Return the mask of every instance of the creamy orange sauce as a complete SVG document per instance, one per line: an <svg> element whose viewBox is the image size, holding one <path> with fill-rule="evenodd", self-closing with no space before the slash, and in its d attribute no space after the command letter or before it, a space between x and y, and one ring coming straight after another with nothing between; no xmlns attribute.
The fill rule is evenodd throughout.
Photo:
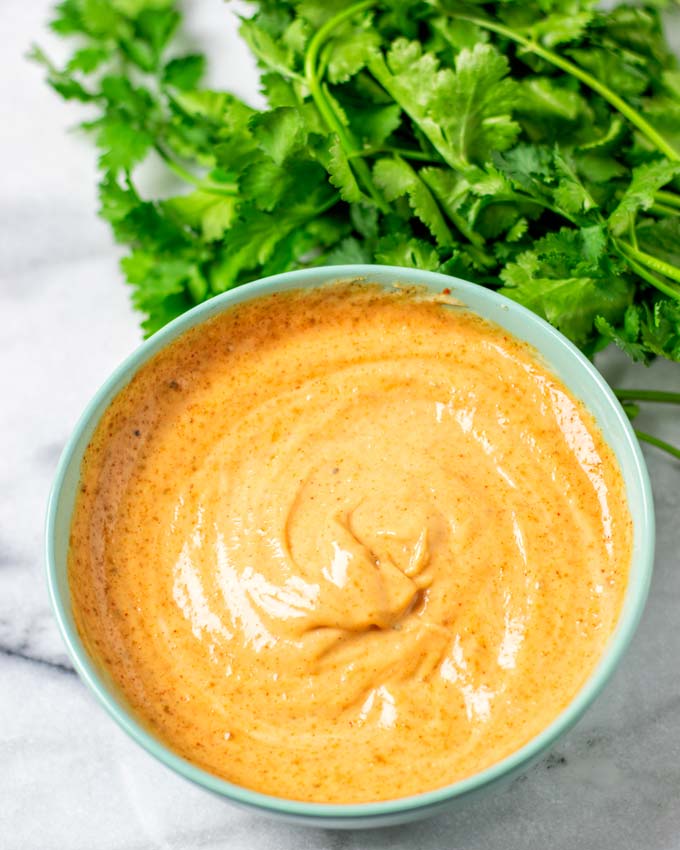
<svg viewBox="0 0 680 850"><path fill-rule="evenodd" d="M422 792L475 773L516 750L551 722L573 697L596 665L620 613L631 555L631 527L620 471L592 418L524 344L462 309L411 294L353 284L269 296L231 310L186 334L144 367L108 408L86 453L71 534L70 581L78 627L87 646L144 722L175 751L205 769L238 784L281 797L330 802L381 800Z"/></svg>

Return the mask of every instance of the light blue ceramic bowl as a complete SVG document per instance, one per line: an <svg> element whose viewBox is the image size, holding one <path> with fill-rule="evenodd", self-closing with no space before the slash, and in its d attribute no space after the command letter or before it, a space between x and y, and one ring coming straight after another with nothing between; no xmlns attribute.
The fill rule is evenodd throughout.
<svg viewBox="0 0 680 850"><path fill-rule="evenodd" d="M46 535L47 575L51 601L64 639L75 668L110 715L142 747L181 776L241 806L300 823L330 827L363 827L393 824L423 817L452 804L460 805L473 794L485 792L523 771L579 719L613 672L631 638L643 610L651 575L654 545L654 515L649 481L643 457L626 415L610 389L589 361L559 332L525 308L487 289L455 278L425 271L385 266L357 265L317 268L276 275L230 291L192 309L162 329L133 352L99 390L83 414L61 457L48 508ZM141 365L187 330L238 303L281 290L305 287L360 277L389 287L396 283L421 285L438 292L447 287L469 308L534 346L549 366L594 415L618 459L624 478L634 526L634 546L630 579L620 620L596 669L568 707L545 730L512 755L481 772L457 783L423 794L382 802L349 805L305 803L261 794L221 780L174 754L138 721L102 671L87 654L74 623L67 574L67 551L70 525L83 454L97 423L114 396L127 384Z"/></svg>

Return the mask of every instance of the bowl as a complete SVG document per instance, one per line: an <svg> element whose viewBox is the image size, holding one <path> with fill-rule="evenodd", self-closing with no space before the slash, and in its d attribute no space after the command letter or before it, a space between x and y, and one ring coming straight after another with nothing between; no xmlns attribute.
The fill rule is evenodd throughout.
<svg viewBox="0 0 680 850"><path fill-rule="evenodd" d="M356 828L396 824L427 816L447 806L463 804L473 794L485 793L525 770L579 719L612 674L632 636L643 610L651 577L654 545L654 514L649 479L637 439L620 404L598 371L562 334L532 312L493 291L459 279L427 271L387 266L351 265L307 269L276 275L231 290L191 309L148 339L122 363L96 394L81 417L61 456L48 507L46 530L47 576L50 598L65 644L76 670L109 714L134 740L180 776L240 806L291 821L315 826ZM590 410L616 456L622 472L633 523L633 550L629 581L619 621L596 668L565 710L543 731L505 759L465 779L425 793L387 801L352 804L309 803L269 796L228 782L201 769L175 754L139 722L103 671L88 654L77 632L72 611L67 572L67 555L70 526L84 452L101 417L112 399L147 361L184 332L232 306L277 291L313 286L357 277L389 287L395 284L419 285L439 293L446 288L467 307L535 347L545 363Z"/></svg>

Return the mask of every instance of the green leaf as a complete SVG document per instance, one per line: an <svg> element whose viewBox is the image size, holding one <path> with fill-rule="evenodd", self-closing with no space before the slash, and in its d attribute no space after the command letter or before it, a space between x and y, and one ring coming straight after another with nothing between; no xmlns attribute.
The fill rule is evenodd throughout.
<svg viewBox="0 0 680 850"><path fill-rule="evenodd" d="M301 18L295 18L286 28L282 36L282 41L290 50L294 56L302 57L312 32L308 23Z"/></svg>
<svg viewBox="0 0 680 850"><path fill-rule="evenodd" d="M54 16L50 22L50 28L57 34L66 36L84 32L84 24L81 11L81 0L61 0L63 1L55 5Z"/></svg>
<svg viewBox="0 0 680 850"><path fill-rule="evenodd" d="M579 39L595 15L594 10L588 6L583 8L584 4L576 0L562 5L560 10L541 18L538 22L532 25L530 30L532 37L542 42L545 46L550 47Z"/></svg>
<svg viewBox="0 0 680 850"><path fill-rule="evenodd" d="M438 270L440 263L437 252L433 246L423 240L412 238L408 239L395 235L390 235L382 238L378 243L375 254L376 261L381 264L424 269L433 271Z"/></svg>
<svg viewBox="0 0 680 850"><path fill-rule="evenodd" d="M363 237L370 240L376 238L378 231L378 211L374 206L370 206L366 204L358 203L350 206L350 218L353 228L357 232Z"/></svg>
<svg viewBox="0 0 680 850"><path fill-rule="evenodd" d="M109 173L99 184L100 216L112 223L121 221L140 205L141 201L135 192L129 187L124 188L120 186L113 174Z"/></svg>
<svg viewBox="0 0 680 850"><path fill-rule="evenodd" d="M339 83L347 81L366 65L371 55L375 53L380 46L381 37L374 29L364 29L356 30L350 35L337 38L332 42L328 56L327 72L331 83Z"/></svg>
<svg viewBox="0 0 680 850"><path fill-rule="evenodd" d="M397 38L387 55L387 65L379 59L369 61L370 69L416 123L445 160L454 168L464 171L474 163L484 162L492 152L505 150L512 145L520 128L510 115L519 97L518 85L508 76L509 66L507 59L489 44L476 44L473 49L462 49L455 59L455 72L449 69L441 70L436 56L423 52L419 43Z"/></svg>
<svg viewBox="0 0 680 850"><path fill-rule="evenodd" d="M488 42L489 32L468 21L446 17L432 19L431 25L436 34L451 48L451 59L462 49L466 48L471 49L478 43Z"/></svg>
<svg viewBox="0 0 680 850"><path fill-rule="evenodd" d="M648 363L650 359L650 355L645 346L637 342L640 335L640 309L633 305L629 305L624 316L624 326L615 327L602 316L596 316L595 325L598 331L608 340L614 343L634 361Z"/></svg>
<svg viewBox="0 0 680 850"><path fill-rule="evenodd" d="M83 28L87 33L96 36L107 36L118 32L122 22L121 16L108 0L83 0L78 4Z"/></svg>
<svg viewBox="0 0 680 850"><path fill-rule="evenodd" d="M637 240L641 249L673 265L680 267L680 216L673 216L668 218L660 219L648 218L640 221L636 229Z"/></svg>
<svg viewBox="0 0 680 850"><path fill-rule="evenodd" d="M365 244L353 237L347 237L339 242L337 246L324 257L324 264L331 265L360 264L370 263L373 259Z"/></svg>
<svg viewBox="0 0 680 850"><path fill-rule="evenodd" d="M532 194L543 192L546 183L554 179L553 160L553 153L551 149L542 146L520 143L511 150L505 153L498 153L493 156L493 162L500 172L519 187Z"/></svg>
<svg viewBox="0 0 680 850"><path fill-rule="evenodd" d="M274 37L254 18L243 18L239 28L240 34L246 42L263 67L277 72L285 76L295 75L292 51L279 40Z"/></svg>
<svg viewBox="0 0 680 850"><path fill-rule="evenodd" d="M128 281L133 287L133 302L136 307L150 316L144 327L150 334L180 313L192 306L192 302L187 296L187 284L193 277L200 276L200 272L193 263L184 260L164 259L137 249L121 261L121 267ZM181 307L178 313L174 310L175 306Z"/></svg>
<svg viewBox="0 0 680 850"><path fill-rule="evenodd" d="M578 173L589 181L596 184L604 184L609 182L626 174L627 170L626 166L607 154L600 154L593 151L589 151L585 153L578 153L574 155L574 159Z"/></svg>
<svg viewBox="0 0 680 850"><path fill-rule="evenodd" d="M231 224L235 215L237 202L237 198L214 194L200 189L186 195L169 198L161 205L182 222L199 231L206 241L210 241L220 239Z"/></svg>
<svg viewBox="0 0 680 850"><path fill-rule="evenodd" d="M327 180L326 172L318 163L307 160L290 160L280 166L268 157L262 157L255 160L244 169L238 180L242 195L255 205L259 210L270 211L279 205L289 206L303 202L321 187L325 185Z"/></svg>
<svg viewBox="0 0 680 850"><path fill-rule="evenodd" d="M289 170L278 165L269 157L259 156L243 169L238 179L241 194L262 211L270 211L280 202L281 196L287 190Z"/></svg>
<svg viewBox="0 0 680 850"><path fill-rule="evenodd" d="M545 117L551 120L557 118L567 121L576 121L579 116L588 112L588 103L580 93L572 87L570 80L554 79L550 77L534 76L520 81L520 94L515 109L521 114Z"/></svg>
<svg viewBox="0 0 680 850"><path fill-rule="evenodd" d="M616 264L609 256L607 237L602 226L596 225L578 230L564 229L538 240L531 250L520 255L516 261L506 265L500 275L504 285L501 292L544 317L579 345L586 346L597 332L595 321L598 315L613 323L620 321L632 299L632 285L620 272Z"/></svg>
<svg viewBox="0 0 680 850"><path fill-rule="evenodd" d="M180 22L180 14L172 8L156 9L144 9L136 18L136 32L138 37L147 41L151 48L155 57L159 58Z"/></svg>
<svg viewBox="0 0 680 850"><path fill-rule="evenodd" d="M129 79L120 75L106 75L100 81L102 95L106 100L109 106L116 110L116 117L119 117L119 113L123 113L127 116L143 122L148 118L153 106L153 101L148 90L141 87L135 87ZM112 112L111 117L115 117Z"/></svg>
<svg viewBox="0 0 680 850"><path fill-rule="evenodd" d="M259 266L263 266L270 258L281 240L292 232L299 223L295 216L282 216L253 210L244 213L242 218L234 224L226 235L223 252L219 260L212 269L210 275L210 282L212 290L217 293L225 291L242 282L244 273L255 270Z"/></svg>
<svg viewBox="0 0 680 850"><path fill-rule="evenodd" d="M129 171L144 158L153 144L153 140L149 134L132 126L123 119L109 119L100 126L96 138L97 144L103 152L99 159L100 167L115 174L120 170Z"/></svg>
<svg viewBox="0 0 680 850"><path fill-rule="evenodd" d="M401 108L396 104L381 105L365 101L360 104L343 100L341 105L348 120L351 131L356 138L371 146L380 147L399 126L401 122Z"/></svg>
<svg viewBox="0 0 680 850"><path fill-rule="evenodd" d="M582 213L586 213L592 210L597 209L598 205L580 179L572 165L565 156L555 151L554 161L558 182L555 192L556 206L568 213L577 217Z"/></svg>
<svg viewBox="0 0 680 850"><path fill-rule="evenodd" d="M645 320L642 324L640 334L645 346L655 355L667 358L680 363L680 303L667 299L659 299L654 304L653 309L645 304Z"/></svg>
<svg viewBox="0 0 680 850"><path fill-rule="evenodd" d="M661 159L654 162L642 164L633 170L631 182L622 197L619 203L610 216L608 221L611 231L618 236L629 230L637 211L649 209L654 202L654 196L656 192L672 180L680 171L680 164L671 162L665 159Z"/></svg>
<svg viewBox="0 0 680 850"><path fill-rule="evenodd" d="M431 118L439 117L452 160L465 163L486 161L492 152L505 150L513 144L519 131L519 126L510 116L518 101L519 93L516 83L508 77L509 65L507 59L494 48L486 44L478 44L471 50L464 48L456 58L454 75L447 75L443 84L435 91L430 110Z"/></svg>
<svg viewBox="0 0 680 850"><path fill-rule="evenodd" d="M76 50L66 66L66 71L70 73L79 71L85 74L91 73L101 66L110 56L110 52L106 48L100 47L92 47Z"/></svg>
<svg viewBox="0 0 680 850"><path fill-rule="evenodd" d="M204 118L218 124L224 123L231 130L244 129L256 112L242 101L230 93L207 90L201 90L178 92L174 97L182 110L190 116Z"/></svg>
<svg viewBox="0 0 680 850"><path fill-rule="evenodd" d="M440 245L450 245L453 241L451 233L434 198L427 187L407 162L396 157L379 159L374 165L373 174L375 183L382 191L387 201L391 201L403 196L407 196L414 213L428 228Z"/></svg>
<svg viewBox="0 0 680 850"><path fill-rule="evenodd" d="M657 355L675 361L680 361L680 303L659 297L653 304L646 303L631 305L626 311L623 323L616 326L601 318L597 319L597 328L603 336L613 342L633 359L647 363Z"/></svg>
<svg viewBox="0 0 680 850"><path fill-rule="evenodd" d="M147 11L164 10L169 8L174 4L174 0L109 0L111 6L123 14L129 17L134 18L138 17L142 12Z"/></svg>
<svg viewBox="0 0 680 850"><path fill-rule="evenodd" d="M642 93L647 87L650 79L646 68L646 64L643 60L632 55L597 47L591 47L587 49L572 49L567 51L570 58L622 97L633 97Z"/></svg>
<svg viewBox="0 0 680 850"><path fill-rule="evenodd" d="M330 183L338 189L342 199L350 203L358 203L362 198L362 194L344 150L338 138L336 136L330 145L330 156L327 165Z"/></svg>
<svg viewBox="0 0 680 850"><path fill-rule="evenodd" d="M260 78L263 93L266 98L268 103L271 108L282 106L296 107L300 104L293 85L290 81L276 73L263 73Z"/></svg>
<svg viewBox="0 0 680 850"><path fill-rule="evenodd" d="M510 243L519 241L524 236L528 229L528 222L526 218L522 217L516 221L508 231L505 238Z"/></svg>
<svg viewBox="0 0 680 850"><path fill-rule="evenodd" d="M677 61L671 48L664 35L664 28L659 9L653 9L650 3L637 7L631 4L623 3L598 16L594 22L593 33L593 40L601 44L610 52L628 57L643 67L656 79L662 76L662 69L675 68Z"/></svg>
<svg viewBox="0 0 680 850"><path fill-rule="evenodd" d="M131 60L135 65L143 71L149 73L155 71L158 63L158 58L151 45L141 39L132 38L121 41L121 48L127 59Z"/></svg>
<svg viewBox="0 0 680 850"><path fill-rule="evenodd" d="M189 54L184 56L175 58L166 64L163 70L163 83L167 85L187 91L196 87L200 81L203 75L205 67L205 57L199 54Z"/></svg>
<svg viewBox="0 0 680 850"><path fill-rule="evenodd" d="M254 115L249 125L261 148L280 166L294 151L299 149L306 142L306 133L298 111L291 107L278 107L270 111Z"/></svg>

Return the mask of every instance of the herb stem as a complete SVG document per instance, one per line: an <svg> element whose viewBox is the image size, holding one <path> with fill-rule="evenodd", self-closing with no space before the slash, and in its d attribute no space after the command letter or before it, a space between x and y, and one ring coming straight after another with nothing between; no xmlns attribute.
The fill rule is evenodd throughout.
<svg viewBox="0 0 680 850"><path fill-rule="evenodd" d="M624 116L662 153L673 161L680 161L680 155L669 143L642 115L602 82L582 68L554 52L529 39L512 29L496 22L474 16L453 13L454 17L464 20L503 36L519 44L526 50L538 56L576 78L601 96Z"/></svg>
<svg viewBox="0 0 680 850"><path fill-rule="evenodd" d="M184 181L197 187L201 184L201 179L193 174L168 155L159 144L155 144L154 148L167 166L177 176Z"/></svg>
<svg viewBox="0 0 680 850"><path fill-rule="evenodd" d="M354 151L349 158L378 155L388 153L399 156L405 159L409 159L436 164L443 164L440 158L422 151L390 146L383 147L370 147Z"/></svg>
<svg viewBox="0 0 680 850"><path fill-rule="evenodd" d="M627 243L616 239L614 244L627 261L632 269L647 282L657 289L675 300L680 301L680 288L668 281L661 279L656 275L660 274L665 275L676 281L680 280L680 271L671 265L647 254ZM672 276L662 269L668 269L672 271Z"/></svg>
<svg viewBox="0 0 680 850"><path fill-rule="evenodd" d="M533 197L518 192L516 193L507 193L490 196L480 199L487 202L483 206L489 206L498 203L526 203L539 206L557 215L566 219L576 226L576 221L564 211L552 205L547 201Z"/></svg>
<svg viewBox="0 0 680 850"><path fill-rule="evenodd" d="M680 208L657 201L653 203L649 209L654 213L665 216L670 215L680 216Z"/></svg>
<svg viewBox="0 0 680 850"><path fill-rule="evenodd" d="M668 205L680 208L680 195L675 194L666 190L660 190L655 193L656 198L661 202Z"/></svg>
<svg viewBox="0 0 680 850"><path fill-rule="evenodd" d="M350 138L342 122L337 115L321 81L319 74L318 63L321 50L328 38L336 27L357 14L370 8L376 4L376 0L363 0L344 9L325 22L317 31L311 40L306 50L304 67L306 80L312 97L328 128L336 134L343 149L354 170L378 208L385 214L389 209L374 183L367 165L361 158L356 156L359 152Z"/></svg>
<svg viewBox="0 0 680 850"><path fill-rule="evenodd" d="M636 249L631 246L626 246L636 260L659 274L663 275L680 284L680 269L667 262L645 252L640 249ZM680 288L673 291L673 297L680 299Z"/></svg>
<svg viewBox="0 0 680 850"><path fill-rule="evenodd" d="M680 448L677 447L655 436L637 429L634 429L635 434L640 441L650 444L658 448L676 458L680 460Z"/></svg>
<svg viewBox="0 0 680 850"><path fill-rule="evenodd" d="M680 392L672 392L652 390L632 389L613 389L614 393L619 400L644 401L659 403L674 404L680 404Z"/></svg>
<svg viewBox="0 0 680 850"><path fill-rule="evenodd" d="M236 184L216 184L196 176L170 156L159 144L155 144L154 148L158 154L163 160L167 167L181 179L200 190L207 193L230 197L234 197L238 195Z"/></svg>

